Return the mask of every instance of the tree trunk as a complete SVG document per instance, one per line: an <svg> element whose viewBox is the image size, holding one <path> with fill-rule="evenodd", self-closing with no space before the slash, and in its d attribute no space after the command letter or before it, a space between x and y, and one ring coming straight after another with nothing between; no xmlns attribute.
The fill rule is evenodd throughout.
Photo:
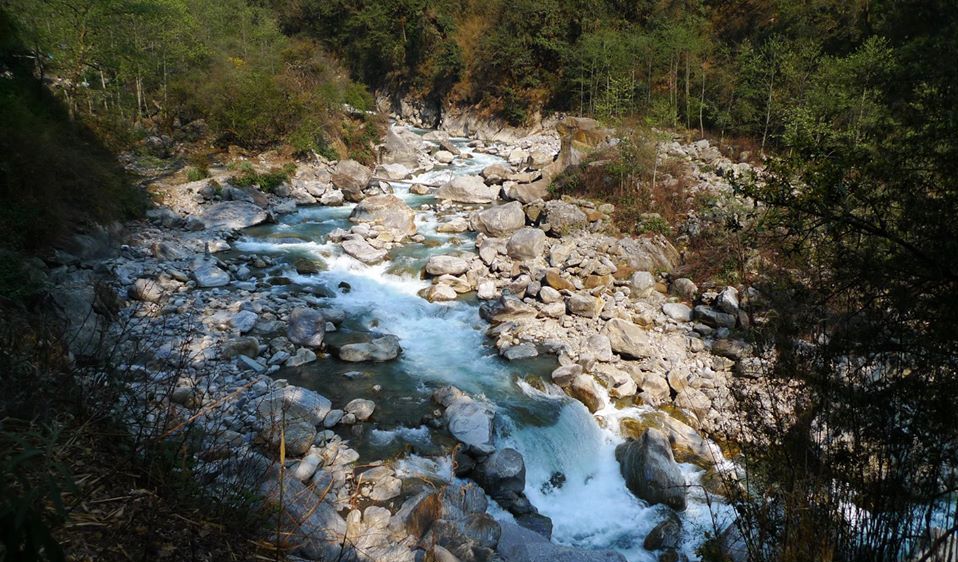
<svg viewBox="0 0 958 562"><path fill-rule="evenodd" d="M767 104L766 117L761 146L761 153L764 158L765 155L764 149L765 149L770 123L775 73L774 68L770 77L767 100Z"/></svg>
<svg viewBox="0 0 958 562"><path fill-rule="evenodd" d="M699 112L699 118L700 134L704 139L704 122L703 118L704 106L704 98L705 94L706 76L705 69L703 66L702 73L702 83L700 99Z"/></svg>

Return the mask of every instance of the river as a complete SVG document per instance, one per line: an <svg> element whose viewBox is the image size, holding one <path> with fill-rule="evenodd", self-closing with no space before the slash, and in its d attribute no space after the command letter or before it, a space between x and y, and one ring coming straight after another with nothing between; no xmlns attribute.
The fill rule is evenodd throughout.
<svg viewBox="0 0 958 562"><path fill-rule="evenodd" d="M609 406L595 414L548 382L548 374L557 364L551 356L516 362L503 361L485 333L489 326L478 315L478 301L470 294L450 303L430 303L417 294L430 284L419 276L428 256L475 250L474 233L445 234L435 231L439 221L432 197L409 193L411 183L435 184L455 175L477 174L488 165L505 160L497 156L476 152L470 159L459 159L405 182L391 182L395 193L417 211L417 227L426 239L391 250L388 261L370 267L342 253L340 246L325 239L334 228L351 228L348 218L354 204L337 207L305 207L273 224L248 229L234 247L241 252L269 254L279 263L270 274L290 278L293 287L314 289L324 306L345 311L347 320L329 339L348 338L353 331L374 331L398 335L403 351L396 361L377 364L343 363L331 357L302 367L281 370L276 376L321 392L337 402L361 396L375 400L377 429L348 436L362 455L371 458L405 457L414 461L443 456L453 442L421 422L435 408L430 395L436 387L449 384L495 405L498 446L512 446L522 453L527 467L526 495L541 513L553 519L555 542L579 547L614 548L633 562L656 561L655 555L641 548L644 537L662 519L666 506L649 506L628 492L613 451L623 439L617 432L617 418L642 413L637 406L624 411ZM693 487L688 508L683 514L683 551L692 559L704 533L714 529L709 509ZM318 263L320 272L300 275L292 264L303 259ZM682 465L690 482L696 482L702 471L693 465ZM454 139L453 143L466 153L468 139ZM496 517L511 517L500 509ZM727 517L727 507L718 507Z"/></svg>

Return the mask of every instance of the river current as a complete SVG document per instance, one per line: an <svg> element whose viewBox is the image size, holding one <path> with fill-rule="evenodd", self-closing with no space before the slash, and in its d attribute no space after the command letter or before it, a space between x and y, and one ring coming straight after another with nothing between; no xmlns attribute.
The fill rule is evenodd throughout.
<svg viewBox="0 0 958 562"><path fill-rule="evenodd" d="M452 478L447 455L452 441L421 422L435 407L430 396L437 387L449 384L495 405L498 446L511 446L522 453L527 469L526 495L541 513L553 519L553 542L587 548L613 548L633 562L655 561L655 555L642 547L643 538L664 517L665 506L649 506L628 492L613 451L624 440L618 433L618 419L643 413L639 406L620 411L610 405L594 414L546 381L556 362L550 356L511 362L501 359L485 332L490 326L478 316L478 301L469 294L449 303L430 303L417 294L430 283L419 276L429 256L474 250L474 234L439 234L433 197L411 194L408 188L414 183L437 184L455 175L475 174L503 158L478 152L404 182L390 182L395 194L417 211L416 224L424 242L410 242L391 251L387 262L370 266L353 259L326 238L333 229L353 227L348 219L354 203L336 207L304 207L273 224L250 228L234 246L239 252L271 255L278 265L269 274L291 280L290 290L314 291L322 305L345 311L347 320L328 339L348 339L351 333L375 331L399 336L403 352L398 359L385 363L344 363L330 357L298 368L281 370L276 376L323 393L338 403L360 396L376 401L376 429L347 436L362 455L372 459L396 457L407 470L430 470L445 478ZM714 530L709 508L693 486L688 509L679 515L683 520L683 550L691 559L705 532ZM304 259L317 265L318 273L299 274L293 264ZM690 484L698 481L702 470L692 465L682 465ZM729 508L718 505L719 522L727 520ZM469 152L467 139L452 140L464 152ZM504 510L494 510L496 518L511 518Z"/></svg>

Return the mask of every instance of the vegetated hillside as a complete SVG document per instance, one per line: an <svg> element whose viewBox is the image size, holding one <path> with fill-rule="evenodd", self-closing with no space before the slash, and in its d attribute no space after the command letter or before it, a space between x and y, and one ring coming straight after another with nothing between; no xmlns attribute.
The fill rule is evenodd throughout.
<svg viewBox="0 0 958 562"><path fill-rule="evenodd" d="M334 157L351 149L362 151L370 137L363 111L372 108L372 99L363 87L351 81L333 58L329 57L315 40L289 38L281 32L271 11L244 0L212 1L154 0L131 2L126 0L38 2L16 0L7 3L6 12L23 43L19 58L33 62L33 73L63 102L71 118L91 126L112 149L125 149L144 137L168 135L178 140L195 140L208 134L219 145L235 144L253 149L284 141L301 153L315 152ZM345 118L344 103L356 110L352 119Z"/></svg>
<svg viewBox="0 0 958 562"><path fill-rule="evenodd" d="M383 87L438 101L481 106L519 124L541 108L608 117L639 112L657 124L712 129L726 133L774 137L787 134L788 117L809 103L809 85L833 71L834 61L860 51L889 10L871 3L824 0L799 3L785 1L717 2L537 0L501 1L400 0L372 1L273 0L284 30L314 37L344 57L354 76L373 87Z"/></svg>
<svg viewBox="0 0 958 562"><path fill-rule="evenodd" d="M63 233L70 224L84 220L109 221L125 217L136 211L142 203L131 188L115 157L85 124L71 121L64 106L32 75L30 66L23 57L22 44L4 13L0 11L0 153L0 248L16 251L32 251L44 246ZM1 273L3 294L29 292L30 287L16 286L11 277L16 263L7 260Z"/></svg>

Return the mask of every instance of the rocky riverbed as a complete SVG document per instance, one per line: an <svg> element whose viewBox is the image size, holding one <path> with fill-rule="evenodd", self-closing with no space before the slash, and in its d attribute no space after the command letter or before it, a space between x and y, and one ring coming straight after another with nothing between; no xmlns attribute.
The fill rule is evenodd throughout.
<svg viewBox="0 0 958 562"><path fill-rule="evenodd" d="M316 560L680 560L690 556L712 523L705 495L722 494L715 472L731 468L711 439L736 437L726 417L737 376L755 360L737 334L749 326L748 302L757 296L744 287L698 288L692 280L672 276L681 254L662 236L622 237L611 226L612 207L583 200L552 199L548 187L561 170L616 139L592 120L568 118L535 131L485 130L458 123L463 138L394 124L386 135L375 170L353 161L300 163L293 178L270 193L230 185L229 170L214 170L212 178L185 184L158 183L150 187L159 203L146 220L86 234L55 256L46 272L66 321L76 357L109 354L128 377L130 430L178 433L195 426L203 431L201 465L213 491L253 474L263 499L283 506L280 516L295 556ZM747 172L704 141L695 144L661 143L661 157L683 161L696 188L729 195L725 174ZM712 498L723 529L730 512Z"/></svg>

